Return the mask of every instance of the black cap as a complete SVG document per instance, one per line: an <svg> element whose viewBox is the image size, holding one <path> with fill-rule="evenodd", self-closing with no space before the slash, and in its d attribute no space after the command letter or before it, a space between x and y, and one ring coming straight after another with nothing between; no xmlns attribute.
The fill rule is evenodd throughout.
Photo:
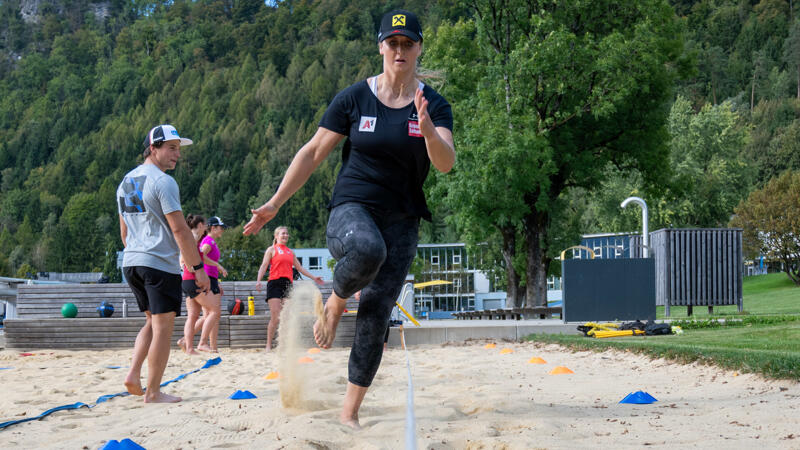
<svg viewBox="0 0 800 450"><path fill-rule="evenodd" d="M384 15L381 21L380 28L378 34L378 42L381 42L387 38L394 35L403 35L417 42L422 41L423 37L422 28L416 15L410 11L402 10L392 10Z"/></svg>
<svg viewBox="0 0 800 450"><path fill-rule="evenodd" d="M209 218L207 222L206 223L208 227L217 226L221 226L227 229L227 225L223 223L222 219L217 216L212 216L214 217Z"/></svg>

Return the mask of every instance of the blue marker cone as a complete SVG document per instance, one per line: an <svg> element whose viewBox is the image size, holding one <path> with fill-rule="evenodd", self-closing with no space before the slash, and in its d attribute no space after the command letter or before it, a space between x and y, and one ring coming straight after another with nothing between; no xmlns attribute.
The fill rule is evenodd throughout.
<svg viewBox="0 0 800 450"><path fill-rule="evenodd" d="M629 394L618 403L637 404L649 404L659 401L653 397L649 394L643 391L637 391L637 392Z"/></svg>
<svg viewBox="0 0 800 450"><path fill-rule="evenodd" d="M112 440L108 441L100 450L145 450L145 448L137 444L133 441L127 438L120 441Z"/></svg>
<svg viewBox="0 0 800 450"><path fill-rule="evenodd" d="M247 390L237 390L236 392L229 397L229 399L249 399L258 398L254 394Z"/></svg>

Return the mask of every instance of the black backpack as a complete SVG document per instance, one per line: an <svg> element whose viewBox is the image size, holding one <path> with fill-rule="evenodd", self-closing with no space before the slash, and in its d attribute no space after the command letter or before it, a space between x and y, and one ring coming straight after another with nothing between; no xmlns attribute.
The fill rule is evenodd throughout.
<svg viewBox="0 0 800 450"><path fill-rule="evenodd" d="M652 320L649 320L646 325L644 329L646 335L667 335L672 334L671 325L668 323L656 323Z"/></svg>

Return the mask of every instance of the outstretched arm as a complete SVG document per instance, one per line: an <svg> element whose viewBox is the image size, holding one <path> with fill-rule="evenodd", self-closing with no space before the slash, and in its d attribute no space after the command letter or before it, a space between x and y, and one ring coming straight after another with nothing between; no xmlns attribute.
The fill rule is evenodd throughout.
<svg viewBox="0 0 800 450"><path fill-rule="evenodd" d="M274 218L280 208L299 188L303 186L313 172L345 136L327 129L319 127L315 134L298 152L287 170L277 191L270 200L257 209L251 210L253 215L250 221L245 225L243 234L248 235L255 234L270 220Z"/></svg>
<svg viewBox="0 0 800 450"><path fill-rule="evenodd" d="M293 260L293 264L296 269L302 274L309 278L314 280L318 284L320 285L324 284L324 280L320 277L314 275L304 268L300 263L296 255Z"/></svg>

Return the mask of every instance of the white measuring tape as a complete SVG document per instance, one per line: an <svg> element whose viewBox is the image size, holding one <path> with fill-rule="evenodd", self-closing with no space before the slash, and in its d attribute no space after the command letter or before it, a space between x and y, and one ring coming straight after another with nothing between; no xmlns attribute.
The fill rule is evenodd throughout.
<svg viewBox="0 0 800 450"><path fill-rule="evenodd" d="M417 450L416 439L416 431L414 407L413 382L412 377L410 360L404 337L404 330L401 325L400 332L402 345L405 352L407 367L407 376L408 380L407 395L406 428L405 426L405 448L408 450Z"/></svg>

